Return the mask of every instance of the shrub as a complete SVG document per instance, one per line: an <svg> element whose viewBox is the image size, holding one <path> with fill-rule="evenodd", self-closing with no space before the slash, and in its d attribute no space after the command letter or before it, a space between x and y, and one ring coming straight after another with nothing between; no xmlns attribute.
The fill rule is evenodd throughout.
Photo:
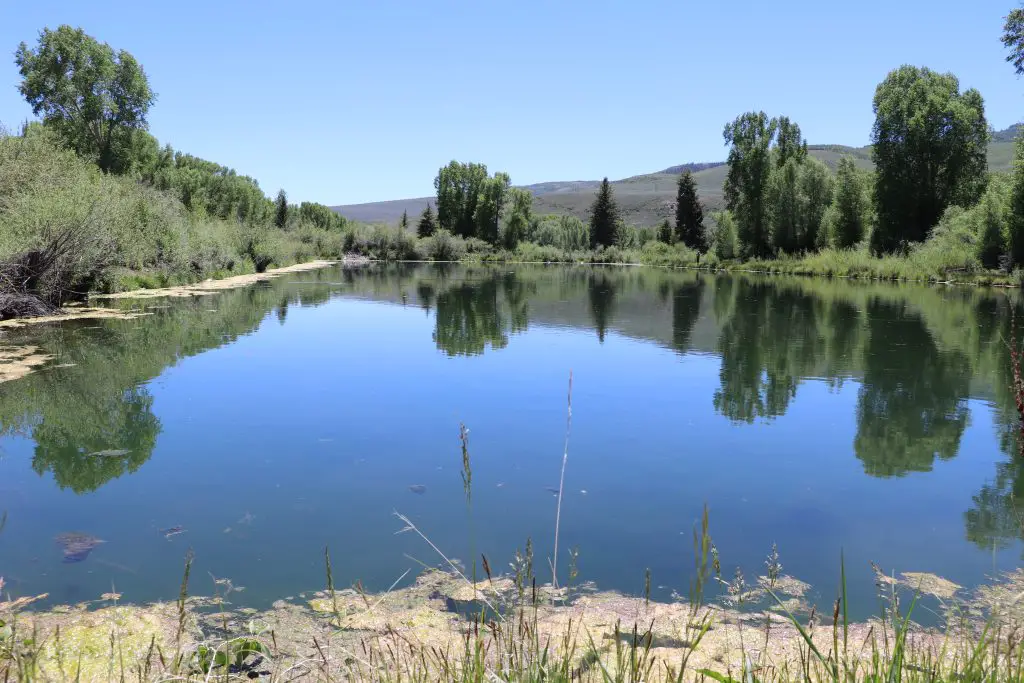
<svg viewBox="0 0 1024 683"><path fill-rule="evenodd" d="M458 261L466 254L467 250L465 241L454 236L446 230L438 230L429 237L425 238L421 241L421 251L428 258L434 261Z"/></svg>

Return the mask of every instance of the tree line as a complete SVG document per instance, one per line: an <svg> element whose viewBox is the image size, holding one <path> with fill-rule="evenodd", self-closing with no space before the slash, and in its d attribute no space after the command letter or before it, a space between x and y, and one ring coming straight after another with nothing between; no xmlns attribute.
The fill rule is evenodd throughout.
<svg viewBox="0 0 1024 683"><path fill-rule="evenodd" d="M225 220L276 225L283 230L305 222L322 229L341 229L346 220L323 204L305 203L298 206L288 205L283 189L273 201L264 193L255 179L237 174L235 170L161 145L148 131L148 114L157 99L142 65L126 50L117 50L76 28L63 24L56 29L43 29L35 46L22 42L15 52L15 63L22 79L18 89L45 126L80 157L94 162L103 173L130 177L177 197L187 209Z"/></svg>

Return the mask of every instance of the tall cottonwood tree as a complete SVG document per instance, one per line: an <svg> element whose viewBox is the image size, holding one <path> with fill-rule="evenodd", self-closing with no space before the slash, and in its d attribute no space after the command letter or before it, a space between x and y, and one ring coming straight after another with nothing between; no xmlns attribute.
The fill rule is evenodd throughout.
<svg viewBox="0 0 1024 683"><path fill-rule="evenodd" d="M133 133L147 129L147 114L156 97L141 65L125 50L115 51L108 43L101 43L81 30L63 24L55 30L43 29L35 49L21 42L14 56L22 79L19 90L36 114L41 116L46 124L56 130L79 155L94 160L103 171L116 171L121 164L117 154L133 148Z"/></svg>
<svg viewBox="0 0 1024 683"><path fill-rule="evenodd" d="M949 205L968 206L976 202L984 192L987 180L986 148L989 137L982 96L972 88L961 93L958 79L952 74L941 74L926 68L904 66L891 72L877 88L874 98L875 123L872 131L873 155L876 167L874 200L877 214L877 224L872 232L871 245L875 253L895 252L910 243L923 241Z"/></svg>
<svg viewBox="0 0 1024 683"><path fill-rule="evenodd" d="M476 237L476 210L484 184L488 178L487 166L481 164L471 163L461 163L453 160L446 166L440 169L434 183L437 194L437 216L439 227L462 237Z"/></svg>
<svg viewBox="0 0 1024 683"><path fill-rule="evenodd" d="M771 119L762 111L743 114L724 127L723 136L726 144L730 146L727 162L728 172L724 187L726 204L737 225L737 235L742 255L748 257L765 257L771 254L768 196L772 166L771 147L777 127L777 119Z"/></svg>

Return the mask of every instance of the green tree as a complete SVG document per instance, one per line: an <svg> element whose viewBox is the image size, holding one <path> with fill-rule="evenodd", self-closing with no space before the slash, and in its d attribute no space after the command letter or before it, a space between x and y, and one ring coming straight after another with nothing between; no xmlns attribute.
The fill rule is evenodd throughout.
<svg viewBox="0 0 1024 683"><path fill-rule="evenodd" d="M432 206L428 203L421 215L417 227L417 235L422 238L430 237L437 231L437 225Z"/></svg>
<svg viewBox="0 0 1024 683"><path fill-rule="evenodd" d="M677 186L676 211L676 238L688 247L699 252L706 252L708 247L706 231L704 224L704 214L703 207L699 199L695 181L691 172L687 169L679 178Z"/></svg>
<svg viewBox="0 0 1024 683"><path fill-rule="evenodd" d="M1018 75L1024 75L1024 9L1016 8L1009 13L1005 20L1002 39L1003 45L1010 50L1010 53L1005 60L1013 65Z"/></svg>
<svg viewBox="0 0 1024 683"><path fill-rule="evenodd" d="M513 249L526 238L527 234L534 219L532 211L533 197L532 193L522 188L513 188L508 191L508 210L502 232L502 241L507 248Z"/></svg>
<svg viewBox="0 0 1024 683"><path fill-rule="evenodd" d="M668 218L665 218L658 227L656 237L657 241L670 245L674 243L673 229Z"/></svg>
<svg viewBox="0 0 1024 683"><path fill-rule="evenodd" d="M773 170L769 187L768 198L770 209L771 244L775 250L785 253L794 253L799 245L800 202L798 181L800 172L800 167L798 159L792 156L779 167Z"/></svg>
<svg viewBox="0 0 1024 683"><path fill-rule="evenodd" d="M985 194L977 209L980 213L978 218L980 222L977 246L979 260L985 268L994 269L999 267L1001 258L1006 251L1003 230L1007 217L1003 200L993 184Z"/></svg>
<svg viewBox="0 0 1024 683"><path fill-rule="evenodd" d="M276 196L275 205L275 217L274 222L276 227L280 229L286 229L288 220L288 204L286 192L282 188Z"/></svg>
<svg viewBox="0 0 1024 683"><path fill-rule="evenodd" d="M772 163L771 146L778 124L777 120L768 118L764 112L748 112L726 125L723 132L725 143L730 146L727 162L728 172L724 187L726 206L736 222L738 242L743 256L765 257L771 254L768 196Z"/></svg>
<svg viewBox="0 0 1024 683"><path fill-rule="evenodd" d="M122 50L116 52L111 46L67 25L62 25L55 30L45 29L40 33L38 45L33 50L23 41L16 50L15 61L22 79L19 89L36 114L56 130L78 154L94 160L104 172L114 170L118 163L116 156L119 150L131 149L133 132L145 130L147 126L146 116L156 97L141 66L129 52Z"/></svg>
<svg viewBox="0 0 1024 683"><path fill-rule="evenodd" d="M1007 222L1008 239L1007 239L1011 260L1014 265L1024 265L1024 136L1018 135L1015 141L1015 151L1012 175L1012 185L1009 212Z"/></svg>
<svg viewBox="0 0 1024 683"><path fill-rule="evenodd" d="M721 260L729 260L737 257L739 250L736 225L735 220L729 211L720 211L715 216L716 224L711 242L712 252Z"/></svg>
<svg viewBox="0 0 1024 683"><path fill-rule="evenodd" d="M602 182L591 209L590 230L590 236L591 248L595 249L601 246L611 246L615 244L620 220L619 210L614 198L610 184L606 176Z"/></svg>
<svg viewBox="0 0 1024 683"><path fill-rule="evenodd" d="M403 213L400 219L399 224L399 228L403 231L408 230L409 224L408 215L406 210L403 210Z"/></svg>
<svg viewBox="0 0 1024 683"><path fill-rule="evenodd" d="M475 220L476 226L476 236L492 244L496 244L498 242L501 217L509 200L509 195L511 183L508 174L500 172L484 181L479 199L476 208Z"/></svg>
<svg viewBox="0 0 1024 683"><path fill-rule="evenodd" d="M989 134L981 95L973 88L960 93L958 78L951 74L940 74L925 68L904 66L891 72L877 88L874 98L875 122L872 133L873 155L876 166L875 194L877 223L871 237L872 250L878 253L894 252L908 243L923 241L949 205L971 206L984 192L986 181L986 150Z"/></svg>
<svg viewBox="0 0 1024 683"><path fill-rule="evenodd" d="M850 156L843 156L838 163L835 196L833 202L833 217L830 231L829 240L834 247L841 249L851 248L862 240L866 231L868 204L864 183Z"/></svg>
<svg viewBox="0 0 1024 683"><path fill-rule="evenodd" d="M834 180L827 166L818 160L808 156L801 165L798 181L798 227L797 236L798 248L804 251L811 251L817 248L821 242L822 226L825 212L831 204L834 190Z"/></svg>
<svg viewBox="0 0 1024 683"><path fill-rule="evenodd" d="M452 162L440 169L434 183L437 194L437 214L439 227L462 237L476 237L476 211L483 187L488 178L487 167L481 164Z"/></svg>

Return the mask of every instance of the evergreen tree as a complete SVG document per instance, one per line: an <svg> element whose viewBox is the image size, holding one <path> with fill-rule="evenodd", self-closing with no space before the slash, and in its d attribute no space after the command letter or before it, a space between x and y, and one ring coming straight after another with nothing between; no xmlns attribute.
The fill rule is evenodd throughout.
<svg viewBox="0 0 1024 683"><path fill-rule="evenodd" d="M437 226L433 210L429 202L420 217L417 228L417 235L422 238L429 237L435 233Z"/></svg>
<svg viewBox="0 0 1024 683"><path fill-rule="evenodd" d="M657 232L657 241L671 245L674 241L672 227L668 218L665 218L659 226Z"/></svg>
<svg viewBox="0 0 1024 683"><path fill-rule="evenodd" d="M696 184L691 173L688 169L679 178L677 189L676 216L676 238L688 247L699 252L706 252L708 247L704 219L703 207L698 198Z"/></svg>
<svg viewBox="0 0 1024 683"><path fill-rule="evenodd" d="M275 225L280 229L286 229L288 218L288 207L287 196L284 190L282 188L277 195L275 202Z"/></svg>
<svg viewBox="0 0 1024 683"><path fill-rule="evenodd" d="M613 196L609 181L606 176L602 182L592 207L590 225L590 234L591 248L595 249L600 246L610 246L615 244L618 225L620 220L619 211Z"/></svg>
<svg viewBox="0 0 1024 683"><path fill-rule="evenodd" d="M404 210L399 223L399 226L402 231L406 231L409 226L407 211Z"/></svg>

